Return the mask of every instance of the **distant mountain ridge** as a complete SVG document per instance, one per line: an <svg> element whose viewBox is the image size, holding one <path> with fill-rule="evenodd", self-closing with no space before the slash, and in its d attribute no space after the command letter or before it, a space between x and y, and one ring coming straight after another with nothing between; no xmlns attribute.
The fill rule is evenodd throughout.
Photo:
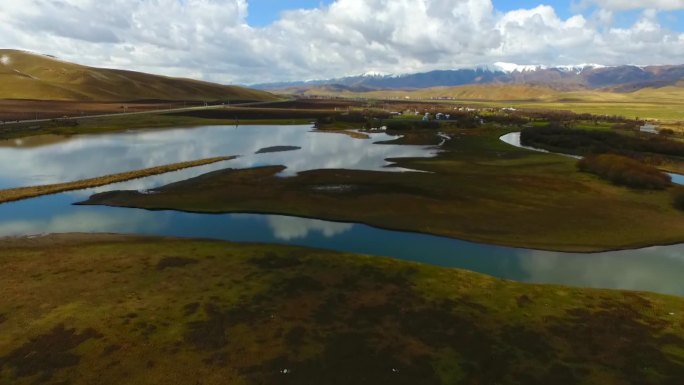
<svg viewBox="0 0 684 385"><path fill-rule="evenodd" d="M22 99L76 101L133 101L137 100L190 101L267 101L277 99L274 95L264 91L249 89L244 87L223 85L190 79L176 78L130 71L89 67L62 61L51 56L16 50L0 49L0 99Z"/></svg>
<svg viewBox="0 0 684 385"><path fill-rule="evenodd" d="M523 84L541 86L562 90L603 89L608 88L616 92L627 92L649 87L657 87L676 85L684 79L684 65L646 66L623 65L619 66L604 66L596 64L588 64L552 67L547 67L539 65L523 66L510 63L497 63L492 66L481 66L473 69L439 70L421 73L401 75L381 75L373 74L325 80L273 83L252 85L256 89L271 90L293 88L302 88L332 85L357 89L418 89L438 87L449 87L484 84Z"/></svg>

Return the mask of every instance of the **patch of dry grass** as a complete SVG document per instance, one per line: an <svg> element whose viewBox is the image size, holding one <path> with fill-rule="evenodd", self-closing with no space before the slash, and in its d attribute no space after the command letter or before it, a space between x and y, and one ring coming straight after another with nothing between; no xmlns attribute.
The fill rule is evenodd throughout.
<svg viewBox="0 0 684 385"><path fill-rule="evenodd" d="M0 203L20 200L40 196L75 190L97 187L130 180L176 171L187 168L195 167L219 162L234 159L234 157L214 157L205 159L183 162L120 173L70 182L38 186L33 186L0 190Z"/></svg>

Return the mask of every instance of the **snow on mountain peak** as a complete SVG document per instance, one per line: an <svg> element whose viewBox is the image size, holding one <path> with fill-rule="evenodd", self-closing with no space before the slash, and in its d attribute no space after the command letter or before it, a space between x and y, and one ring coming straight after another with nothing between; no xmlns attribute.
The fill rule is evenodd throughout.
<svg viewBox="0 0 684 385"><path fill-rule="evenodd" d="M390 76L391 74L378 71L369 71L361 75L363 77L383 77Z"/></svg>
<svg viewBox="0 0 684 385"><path fill-rule="evenodd" d="M589 69L595 69L606 68L606 66L597 64L588 64L584 63L586 64L570 65L558 66L554 68L569 72L574 72L578 74L582 73L584 70Z"/></svg>
<svg viewBox="0 0 684 385"><path fill-rule="evenodd" d="M535 65L519 65L514 63L496 62L493 67L498 70L507 73L513 73L518 72L522 73L527 72L532 72L540 70L553 69L557 69L562 71L580 73L587 69L593 69L606 68L606 66L597 64L592 64L584 63L586 64L566 65L555 66Z"/></svg>
<svg viewBox="0 0 684 385"><path fill-rule="evenodd" d="M530 72L547 69L549 67L542 65L519 65L514 63L498 62L493 65L503 72L509 73L518 72Z"/></svg>

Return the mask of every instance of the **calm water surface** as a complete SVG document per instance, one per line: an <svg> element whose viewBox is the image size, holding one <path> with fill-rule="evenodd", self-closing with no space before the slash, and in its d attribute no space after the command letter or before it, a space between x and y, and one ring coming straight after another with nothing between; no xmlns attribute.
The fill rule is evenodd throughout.
<svg viewBox="0 0 684 385"><path fill-rule="evenodd" d="M189 169L145 180L145 189L151 181L164 184L189 178L210 171L226 168L240 168L282 164L288 167L282 175L292 175L304 170L338 168L372 170L404 171L396 168L387 169L387 158L435 156L437 150L433 147L388 145L373 145L373 142L391 140L397 138L381 133L369 134L370 139L355 139L343 134L313 132L310 125L294 126L213 126L188 129L152 130L100 135L82 135L70 137L46 136L0 141L0 188L8 188L65 182L180 162L219 156L240 156L237 159L196 169ZM302 148L295 151L255 154L261 149L274 146L294 146Z"/></svg>
<svg viewBox="0 0 684 385"><path fill-rule="evenodd" d="M60 194L0 205L0 236L16 236L46 233L75 232L105 232L209 238L243 242L259 242L299 245L398 258L447 267L457 267L524 282L555 283L579 286L643 290L684 295L684 245L595 254L575 254L535 251L471 243L442 237L382 230L359 224L339 223L283 216L242 214L228 214L216 215L71 205L97 191L93 189ZM375 145L372 140L357 140L342 135L312 134L309 128L263 127L256 130L286 131L287 141L278 135L257 144L245 141L239 154L247 154L237 162L226 162L217 168L284 163L294 171L326 166L335 167L381 169L387 164L383 159L388 156L429 156L435 153L435 148ZM221 146L197 156L204 146L214 147L215 135L204 136L209 143L194 140L195 146L187 146L194 133L213 130L208 127L183 133L176 130L155 131L157 141L164 142L165 133L170 133L167 144L159 143L138 153L123 147L115 140L99 149L116 147L121 160L136 159L147 167L146 156L159 159L159 164L234 153L227 129L216 130L228 136L221 140L229 150L225 152ZM29 152L49 158L55 154L68 154L63 145L97 158L97 152L89 152L89 143L104 143L116 136L131 141L142 136L154 142L147 132L98 137L76 138L55 143L47 147L7 147L0 151L0 160L10 150L21 156L22 161L35 162ZM51 167L49 172L32 174L31 180L70 180L72 173L65 162L62 167ZM270 154L281 158L265 159L250 155L262 148L277 145L292 145L302 147L300 151ZM105 190L155 185L165 181L147 178L133 183L106 186ZM7 171L9 167L1 166L6 183L21 185L28 180ZM77 164L79 176L89 173L104 174L88 166ZM168 179L185 179L188 175L173 173ZM190 177L208 170L201 167L193 170ZM120 165L105 165L106 170L121 169ZM168 154L186 153L190 154L181 159ZM320 142L328 140L338 142L339 146ZM130 169L138 167L131 160ZM384 134L373 139L386 139ZM239 132L237 136L253 134ZM82 144L76 147L71 140ZM159 150L163 155L150 153ZM21 169L31 171L22 164Z"/></svg>

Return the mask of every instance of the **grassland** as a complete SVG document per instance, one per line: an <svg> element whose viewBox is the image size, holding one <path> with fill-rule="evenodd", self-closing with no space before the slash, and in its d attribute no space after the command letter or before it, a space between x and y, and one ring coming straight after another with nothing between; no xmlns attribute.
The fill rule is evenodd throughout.
<svg viewBox="0 0 684 385"><path fill-rule="evenodd" d="M14 201L63 192L97 187L130 180L176 171L187 168L195 167L219 162L234 159L234 157L214 157L198 160L182 162L138 170L108 175L76 181L47 185L33 186L0 190L0 203Z"/></svg>
<svg viewBox="0 0 684 385"><path fill-rule="evenodd" d="M325 88L319 89L312 89L306 94L359 98L401 100L417 100L433 101L437 99L453 99L449 102L476 106L508 107L555 110L567 110L579 113L589 113L598 115L623 116L631 118L656 119L670 123L684 120L684 87L673 86L658 88L647 88L628 93L621 93L597 90L591 91L558 91L547 87L527 85L476 85L456 87L444 87L405 91L401 90L394 91L388 90L359 93L340 92L327 92Z"/></svg>
<svg viewBox="0 0 684 385"><path fill-rule="evenodd" d="M173 78L128 71L88 67L66 62L47 56L22 51L2 49L0 53L4 60L0 65L0 99L74 100L81 101L183 100L262 101L278 99L273 95L266 92L235 86L228 86L188 79Z"/></svg>
<svg viewBox="0 0 684 385"><path fill-rule="evenodd" d="M135 112L156 111L174 108L201 107L205 104L200 102L190 103L182 101L176 102L151 101L145 102L104 102L82 101L64 101L0 99L0 123L18 121L44 119L56 119L66 117L79 117L96 115L115 114L126 112Z"/></svg>
<svg viewBox="0 0 684 385"><path fill-rule="evenodd" d="M594 176L579 172L574 159L515 148L499 141L504 129L483 128L472 130L448 130L452 138L443 145L443 151L436 158L395 160L400 167L425 171L420 173L393 173L346 170L317 170L304 172L290 178L275 177L283 166L275 166L244 170L223 170L162 188L154 195L115 191L96 195L84 203L152 209L173 209L197 212L247 212L272 213L364 223L378 227L428 233L480 242L538 249L588 252L677 243L684 241L684 216L673 207L669 191L640 191L614 186ZM432 132L408 134L397 143L437 144L441 139Z"/></svg>
<svg viewBox="0 0 684 385"><path fill-rule="evenodd" d="M443 269L395 260L292 247L119 236L63 235L0 240L0 291L4 294L0 306L0 383L23 384L244 384L460 384L650 384L679 385L684 375L684 299L654 294L520 284L459 270Z"/></svg>
<svg viewBox="0 0 684 385"><path fill-rule="evenodd" d="M48 134L53 135L69 135L107 133L124 131L134 129L142 129L190 127L213 125L277 125L310 124L318 115L336 113L332 111L323 112L316 110L298 110L294 111L279 109L245 108L232 107L226 108L224 112L215 116L209 114L149 113L137 115L110 116L98 118L59 120L51 122L19 124L0 126L0 139L11 139ZM254 114L258 117L249 117Z"/></svg>

